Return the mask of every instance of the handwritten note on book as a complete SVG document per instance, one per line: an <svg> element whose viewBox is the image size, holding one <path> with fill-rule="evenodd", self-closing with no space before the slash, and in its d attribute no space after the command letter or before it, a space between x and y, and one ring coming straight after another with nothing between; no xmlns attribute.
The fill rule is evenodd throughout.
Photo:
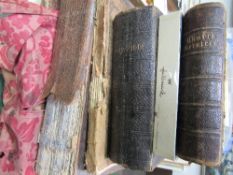
<svg viewBox="0 0 233 175"><path fill-rule="evenodd" d="M170 159L174 159L175 157L176 128L176 124L178 107L178 98L179 76L180 53L181 23L181 12L176 12L168 15L161 16L160 19L159 35L158 58L157 73L156 92L155 115L154 132L154 141L153 148L154 154ZM166 39L169 38L169 41Z"/></svg>

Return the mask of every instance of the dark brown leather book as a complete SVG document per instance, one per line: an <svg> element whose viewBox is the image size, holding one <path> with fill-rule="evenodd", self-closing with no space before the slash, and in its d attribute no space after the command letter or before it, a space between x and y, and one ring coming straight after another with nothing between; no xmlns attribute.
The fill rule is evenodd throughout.
<svg viewBox="0 0 233 175"><path fill-rule="evenodd" d="M145 7L119 14L115 19L113 23L113 38L112 71L112 85L111 114L110 121L111 125L110 134L110 157L113 161L124 165L132 169L139 169L148 171L152 170L153 158L153 133L155 94L155 84L157 56L157 36L158 20L161 13L159 10L153 7Z"/></svg>
<svg viewBox="0 0 233 175"><path fill-rule="evenodd" d="M96 9L94 35L94 39L92 53L92 60L91 71L90 84L88 104L88 136L86 158L86 167L91 174L105 175L112 174L118 171L124 167L118 165L111 161L107 155L108 131L108 121L110 108L108 107L110 103L110 99L111 75L111 62L112 58L111 54L112 46L112 23L116 15L124 11L128 11L129 9L136 8L131 2L136 0L96 0Z"/></svg>
<svg viewBox="0 0 233 175"><path fill-rule="evenodd" d="M209 3L199 5L189 10L183 18L182 47L180 81L180 87L179 106L178 119L177 154L182 158L194 162L211 166L215 166L219 164L221 159L222 127L222 123L224 115L224 97L225 49L225 28L225 8L219 3Z"/></svg>

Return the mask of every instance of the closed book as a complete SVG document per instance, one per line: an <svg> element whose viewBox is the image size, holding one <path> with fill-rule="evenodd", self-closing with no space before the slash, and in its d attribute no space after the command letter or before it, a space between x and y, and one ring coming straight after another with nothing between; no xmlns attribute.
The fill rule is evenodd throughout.
<svg viewBox="0 0 233 175"><path fill-rule="evenodd" d="M180 68L180 92L179 99L177 139L177 154L182 158L194 162L211 166L215 166L220 163L222 150L221 146L222 142L222 123L224 115L224 85L225 63L225 45L226 41L225 30L225 10L221 3L206 3L194 7L186 13L183 19L182 46L182 50Z"/></svg>
<svg viewBox="0 0 233 175"><path fill-rule="evenodd" d="M180 61L181 34L182 15L181 12L177 11L169 14L160 16L159 25L158 48L158 59L156 73L157 76L156 81L156 90L155 88L156 96L154 128L153 151L155 154L168 159L174 160L176 155L176 139L177 121L178 101L179 83Z"/></svg>
<svg viewBox="0 0 233 175"><path fill-rule="evenodd" d="M136 8L131 2L137 2L134 0L97 0L96 3L95 21L94 32L94 37L92 53L92 59L90 83L89 87L88 110L88 134L86 158L86 167L91 174L96 175L106 175L111 174L118 171L124 168L118 164L112 162L107 155L108 127L108 121L110 108L108 107L110 103L109 96L110 98L111 76L111 62L112 58L111 54L112 42L112 24L113 20L117 14L124 11L128 11L129 9Z"/></svg>
<svg viewBox="0 0 233 175"><path fill-rule="evenodd" d="M153 162L157 159L153 159L153 132L155 96L155 88L157 60L157 45L158 23L161 12L154 7L145 7L119 14L115 19L113 23L113 40L112 63L111 115L110 120L111 125L110 136L110 157L113 161L127 166L132 169L139 169L149 171L153 169Z"/></svg>
<svg viewBox="0 0 233 175"><path fill-rule="evenodd" d="M93 43L94 32L95 0L68 0L64 1L54 0L43 0L43 4L51 6L58 3L59 9L59 16L54 48L54 56L51 77L55 76L55 79L50 79L50 83L54 83L60 87L63 92L60 97L69 92L70 90L74 92L72 98L70 103L66 103L67 101L53 94L50 94L47 101L46 106L44 122L41 131L39 141L39 149L37 157L37 173L43 175L67 175L80 174L80 169L83 169L84 153L86 141L85 137L87 120L87 110L90 66L91 56L91 50ZM74 84L79 83L78 77L82 78L81 89L72 87ZM80 71L82 72L80 76Z"/></svg>

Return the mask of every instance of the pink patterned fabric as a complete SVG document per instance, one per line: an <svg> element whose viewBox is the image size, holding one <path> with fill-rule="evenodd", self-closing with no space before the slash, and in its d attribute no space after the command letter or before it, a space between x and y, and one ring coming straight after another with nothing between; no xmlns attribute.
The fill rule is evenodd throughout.
<svg viewBox="0 0 233 175"><path fill-rule="evenodd" d="M43 107L44 99L42 99L42 92L49 73L52 55L52 49L57 17L57 11L50 10L24 0L0 0L0 13L6 13L10 15L0 18L0 68L2 69L5 80L4 94L3 95L4 107L0 116L0 175L35 175L35 163L38 145L37 140L44 112Z"/></svg>

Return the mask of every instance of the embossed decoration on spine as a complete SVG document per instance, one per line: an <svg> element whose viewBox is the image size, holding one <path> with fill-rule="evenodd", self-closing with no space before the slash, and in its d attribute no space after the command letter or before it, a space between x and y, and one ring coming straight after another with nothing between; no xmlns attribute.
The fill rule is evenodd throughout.
<svg viewBox="0 0 233 175"><path fill-rule="evenodd" d="M222 124L224 113L224 84L225 62L225 43L226 39L225 32L225 8L219 3L205 3L190 9L184 17L183 22L182 50L181 61L180 84L179 106L178 119L177 153L181 158L210 166L215 166L220 163L222 147L221 149L222 139Z"/></svg>
<svg viewBox="0 0 233 175"><path fill-rule="evenodd" d="M133 169L151 170L152 162L153 123L154 119L155 83L156 54L157 44L157 35L158 19L160 12L153 7L143 7L145 8L130 11L119 15L115 18L113 25L113 36L112 79L111 122L111 135L110 158L115 162L126 165Z"/></svg>

